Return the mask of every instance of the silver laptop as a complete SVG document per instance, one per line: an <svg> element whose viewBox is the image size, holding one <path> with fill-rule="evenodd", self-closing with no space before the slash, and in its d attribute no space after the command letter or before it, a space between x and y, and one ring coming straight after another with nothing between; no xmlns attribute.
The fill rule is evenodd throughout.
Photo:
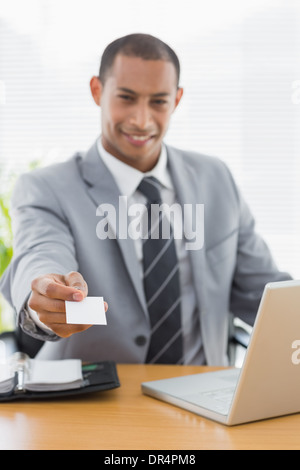
<svg viewBox="0 0 300 470"><path fill-rule="evenodd" d="M269 283L265 287L243 364L241 369L225 369L217 371L142 383L142 393L175 405L229 426L269 418L300 412L300 281L284 281L280 282Z"/></svg>

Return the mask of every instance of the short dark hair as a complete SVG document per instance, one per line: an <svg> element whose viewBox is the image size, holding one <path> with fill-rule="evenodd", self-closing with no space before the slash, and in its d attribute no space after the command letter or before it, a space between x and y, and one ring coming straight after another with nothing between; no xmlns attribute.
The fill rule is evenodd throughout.
<svg viewBox="0 0 300 470"><path fill-rule="evenodd" d="M145 60L164 60L173 63L176 72L177 80L177 87L179 83L180 73L180 64L177 56L173 49L161 40L151 35L147 34L136 33L125 36L115 40L108 45L105 49L102 56L99 73L99 79L104 84L109 70L112 66L117 55L118 54L134 57L139 57Z"/></svg>

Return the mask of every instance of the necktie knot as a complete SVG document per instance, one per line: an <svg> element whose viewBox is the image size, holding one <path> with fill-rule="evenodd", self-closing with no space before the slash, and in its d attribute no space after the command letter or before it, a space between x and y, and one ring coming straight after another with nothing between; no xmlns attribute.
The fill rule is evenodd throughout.
<svg viewBox="0 0 300 470"><path fill-rule="evenodd" d="M160 185L157 179L153 177L145 177L141 182L138 187L137 189L144 195L151 204L157 203L161 203L160 189Z"/></svg>

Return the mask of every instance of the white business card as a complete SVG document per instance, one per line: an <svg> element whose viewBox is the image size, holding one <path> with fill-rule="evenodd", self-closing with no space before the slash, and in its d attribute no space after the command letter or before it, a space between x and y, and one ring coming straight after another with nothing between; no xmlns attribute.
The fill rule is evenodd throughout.
<svg viewBox="0 0 300 470"><path fill-rule="evenodd" d="M101 325L107 325L103 297L86 297L85 299L79 302L73 301L65 301L66 309L66 320L68 324L78 324Z"/></svg>

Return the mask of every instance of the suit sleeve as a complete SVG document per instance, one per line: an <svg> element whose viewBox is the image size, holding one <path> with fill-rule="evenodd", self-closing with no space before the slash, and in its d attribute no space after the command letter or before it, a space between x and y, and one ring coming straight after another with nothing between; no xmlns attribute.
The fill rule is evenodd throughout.
<svg viewBox="0 0 300 470"><path fill-rule="evenodd" d="M37 172L33 172L21 176L17 182L14 191L11 204L11 209L14 243L14 253L12 261L1 280L0 288L3 294L15 310L17 317L17 322L25 332L39 339L57 340L57 336L48 333L40 329L32 320L26 309L26 303L31 292L31 283L33 279L43 274L52 273L65 274L78 268L75 253L74 243L67 219L54 192L43 177Z"/></svg>
<svg viewBox="0 0 300 470"><path fill-rule="evenodd" d="M235 271L232 284L231 297L231 310L234 315L238 316L249 324L253 324L264 288L265 283L292 279L287 272L280 271L276 265L270 250L264 240L256 231L254 218L247 204L236 187L239 202L239 228L238 245Z"/></svg>

